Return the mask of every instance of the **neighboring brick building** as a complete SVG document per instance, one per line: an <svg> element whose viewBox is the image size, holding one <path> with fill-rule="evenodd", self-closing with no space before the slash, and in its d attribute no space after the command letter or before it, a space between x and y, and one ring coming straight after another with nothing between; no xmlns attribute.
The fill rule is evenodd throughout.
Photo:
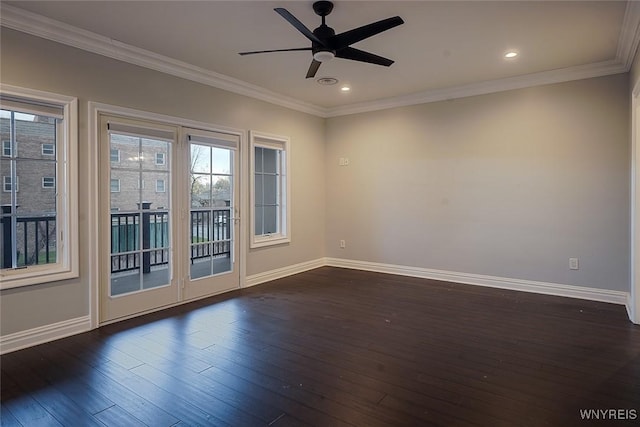
<svg viewBox="0 0 640 427"><path fill-rule="evenodd" d="M2 268L12 266L12 255L11 246L15 243L18 266L40 263L55 262L57 254L56 211L56 187L57 183L56 170L56 124L54 118L27 114L15 114L15 143L12 142L10 113L3 111L0 121L0 201L3 214L14 212L11 195L15 193L15 212L18 218L15 230L15 236L8 216L2 218L2 256Z"/></svg>
<svg viewBox="0 0 640 427"><path fill-rule="evenodd" d="M16 166L17 183L16 181L18 213L23 214L55 213L56 185L56 138L55 119L41 116L30 116L39 121L16 120L16 147L11 146L10 126L9 119L4 117L0 118L0 137L1 141L0 164L0 171L2 191L0 191L0 204L5 205L11 204L11 158L12 154L17 155ZM11 153L14 148L16 153Z"/></svg>

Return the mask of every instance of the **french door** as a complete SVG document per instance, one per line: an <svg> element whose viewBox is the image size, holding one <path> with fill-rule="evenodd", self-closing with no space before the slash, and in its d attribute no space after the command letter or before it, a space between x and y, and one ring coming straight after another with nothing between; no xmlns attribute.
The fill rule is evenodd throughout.
<svg viewBox="0 0 640 427"><path fill-rule="evenodd" d="M238 187L236 178L239 167L239 136L192 129L185 129L184 134L186 151L188 155L188 191L184 192L183 206L188 206L188 220L183 234L188 237L188 250L184 259L188 266L184 295L184 299L191 299L239 287L238 248L236 241L238 234Z"/></svg>
<svg viewBox="0 0 640 427"><path fill-rule="evenodd" d="M238 227L236 204L238 197L237 172L239 136L185 128L178 126L104 115L100 119L100 172L99 224L101 247L100 274L100 324L126 318L188 300L239 287L238 250L236 242Z"/></svg>

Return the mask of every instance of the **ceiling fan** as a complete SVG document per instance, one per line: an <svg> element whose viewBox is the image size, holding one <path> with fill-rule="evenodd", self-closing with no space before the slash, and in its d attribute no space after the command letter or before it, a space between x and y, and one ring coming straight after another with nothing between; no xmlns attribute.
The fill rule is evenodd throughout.
<svg viewBox="0 0 640 427"><path fill-rule="evenodd" d="M313 43L310 47L243 52L238 53L242 55L291 51L312 51L313 58L305 78L313 78L318 70L322 62L330 60L335 57L386 66L390 66L395 61L364 51L349 46L353 44L404 23L399 16L389 18L356 28L336 35L334 30L325 24L325 17L330 14L333 8L333 3L329 1L315 1L313 5L314 12L322 18L322 24L312 32L291 13L282 7L273 9Z"/></svg>

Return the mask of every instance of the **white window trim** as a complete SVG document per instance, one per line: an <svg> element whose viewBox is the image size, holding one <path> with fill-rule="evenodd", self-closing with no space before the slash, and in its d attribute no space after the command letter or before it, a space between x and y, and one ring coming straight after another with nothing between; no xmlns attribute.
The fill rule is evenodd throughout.
<svg viewBox="0 0 640 427"><path fill-rule="evenodd" d="M291 192L290 141L288 137L275 135L253 131L249 131L249 167L250 175L249 179L250 191L250 221L249 225L250 233L250 247L255 248L283 244L291 242ZM255 147L261 147L273 149L282 150L283 154L280 192L281 196L280 219L280 232L266 235L255 235L255 179L254 175L255 167Z"/></svg>
<svg viewBox="0 0 640 427"><path fill-rule="evenodd" d="M45 189L54 189L55 187L55 177L42 177L42 188ZM53 185L51 186L46 186L44 181L49 179L53 180L51 181Z"/></svg>
<svg viewBox="0 0 640 427"><path fill-rule="evenodd" d="M7 289L71 279L79 277L78 189L78 103L77 98L58 94L4 84L0 84L0 92L9 96L24 98L61 106L64 118L61 130L62 135L61 144L57 147L58 151L60 178L56 184L58 189L56 202L60 209L56 222L56 226L59 240L58 254L56 263L31 266L18 269L0 269L0 289Z"/></svg>
<svg viewBox="0 0 640 427"><path fill-rule="evenodd" d="M42 143L41 148L41 154L44 156L54 156L55 154L55 144L51 143ZM53 152L51 153L45 153L45 146L51 146Z"/></svg>
<svg viewBox="0 0 640 427"><path fill-rule="evenodd" d="M113 193L120 193L121 190L120 179L113 178L111 179L110 180L110 186L109 184L110 192ZM112 185L114 182L115 180L117 183L117 190L114 190Z"/></svg>
<svg viewBox="0 0 640 427"><path fill-rule="evenodd" d="M110 150L110 162L117 163L121 162L120 161L121 156L120 155L120 150L118 149L112 149L114 150ZM112 151L115 151L117 154L117 159L115 160L111 157L112 155Z"/></svg>
<svg viewBox="0 0 640 427"><path fill-rule="evenodd" d="M8 193L12 191L13 183L11 183L11 176L3 176L2 188L3 192L4 192ZM19 192L19 177L16 176L16 193ZM7 184L9 184L9 189L7 189Z"/></svg>
<svg viewBox="0 0 640 427"><path fill-rule="evenodd" d="M166 183L165 179L156 179L156 193L165 193L166 191ZM162 182L162 190L159 190L158 187L160 182Z"/></svg>
<svg viewBox="0 0 640 427"><path fill-rule="evenodd" d="M12 152L11 141L3 140L2 143L2 157L10 157L12 156ZM8 145L8 148L9 154L5 154L5 145Z"/></svg>
<svg viewBox="0 0 640 427"><path fill-rule="evenodd" d="M166 165L166 156L164 152L156 152L155 155L155 164L159 166L163 166ZM162 161L160 162L158 161L159 157L158 157L160 154Z"/></svg>

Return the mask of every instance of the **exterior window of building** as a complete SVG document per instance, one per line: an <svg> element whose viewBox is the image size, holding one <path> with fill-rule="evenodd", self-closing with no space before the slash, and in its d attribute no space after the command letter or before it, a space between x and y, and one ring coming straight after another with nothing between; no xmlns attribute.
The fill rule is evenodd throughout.
<svg viewBox="0 0 640 427"><path fill-rule="evenodd" d="M78 277L78 202L77 185L78 181L77 146L77 98L6 85L0 86L0 137L2 141L0 167L3 172L0 220L0 290Z"/></svg>
<svg viewBox="0 0 640 427"><path fill-rule="evenodd" d="M55 144L49 143L43 143L42 145L41 154L44 156L50 156L55 155Z"/></svg>
<svg viewBox="0 0 640 427"><path fill-rule="evenodd" d="M118 149L111 149L110 152L110 161L113 162L120 162L120 150Z"/></svg>
<svg viewBox="0 0 640 427"><path fill-rule="evenodd" d="M11 157L12 155L12 144L10 140L3 140L2 143L2 156L5 157Z"/></svg>
<svg viewBox="0 0 640 427"><path fill-rule="evenodd" d="M42 188L52 189L55 188L55 177L42 177Z"/></svg>
<svg viewBox="0 0 640 427"><path fill-rule="evenodd" d="M251 222L252 226L251 241L251 247L257 247L290 242L289 219L290 213L289 202L290 186L288 178L288 154L289 138L279 137L251 132L250 139L250 159L252 175L251 184Z"/></svg>
<svg viewBox="0 0 640 427"><path fill-rule="evenodd" d="M111 193L119 193L120 191L120 179L111 179L110 182L110 189Z"/></svg>
<svg viewBox="0 0 640 427"><path fill-rule="evenodd" d="M157 179L156 182L156 192L160 193L164 193L166 191L165 188L165 180L163 179Z"/></svg>
<svg viewBox="0 0 640 427"><path fill-rule="evenodd" d="M16 181L15 191L12 184L13 180L11 176L3 176L3 192L11 192L13 191L18 192L19 190L19 177L16 176L15 183Z"/></svg>
<svg viewBox="0 0 640 427"><path fill-rule="evenodd" d="M163 152L157 152L155 156L155 161L156 165L165 165L165 153Z"/></svg>

